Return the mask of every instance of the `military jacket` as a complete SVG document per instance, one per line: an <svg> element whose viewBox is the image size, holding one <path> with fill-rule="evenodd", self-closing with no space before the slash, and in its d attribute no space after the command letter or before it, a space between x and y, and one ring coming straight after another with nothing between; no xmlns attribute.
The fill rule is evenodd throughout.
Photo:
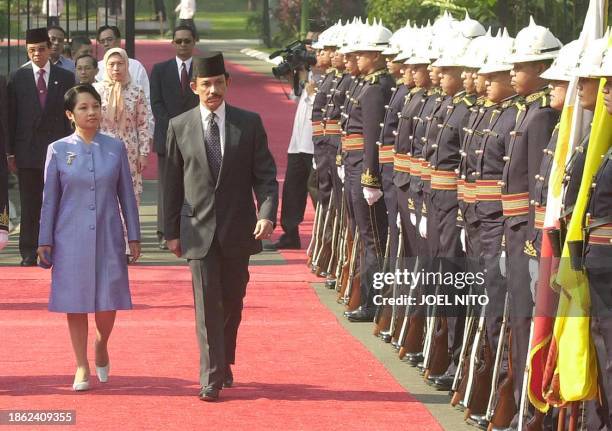
<svg viewBox="0 0 612 431"><path fill-rule="evenodd" d="M346 161L349 165L356 166L363 161L361 180L362 186L380 188L382 183L379 171L378 142L385 113L385 105L389 102L391 95L391 89L394 84L392 77L383 69L370 74L364 77L359 94L353 99L346 127L346 136L359 135L363 136L363 150L354 150L346 153Z"/></svg>
<svg viewBox="0 0 612 431"><path fill-rule="evenodd" d="M504 209L504 215L511 217L510 225L518 224L528 220L529 204L529 196L533 194L537 175L544 149L548 143L553 130L559 119L559 112L550 107L550 90L546 88L525 98L524 102L517 102L518 111L515 128L509 134L501 185L502 189L502 202Z"/></svg>
<svg viewBox="0 0 612 431"><path fill-rule="evenodd" d="M407 156L412 157L411 149L414 130L416 123L415 118L418 118L423 109L428 97L426 89L414 87L406 96L406 101L403 106L402 110L398 116L399 121L395 135L394 146L395 158L398 159L395 164L394 171L394 184L398 187L406 186L410 181L411 176L408 164L405 160ZM399 161L400 156L404 158L403 162Z"/></svg>
<svg viewBox="0 0 612 431"><path fill-rule="evenodd" d="M590 135L590 127L579 145L575 147L565 168L564 179L564 195L562 205L562 211L561 216L566 217L572 214L576 202L580 187L584 168L585 161Z"/></svg>
<svg viewBox="0 0 612 431"><path fill-rule="evenodd" d="M325 74L316 82L315 94L312 111L312 121L322 121L324 117L324 111L326 110L328 97L333 84L333 80L336 74L336 69L328 69Z"/></svg>
<svg viewBox="0 0 612 431"><path fill-rule="evenodd" d="M536 183L534 189L534 194L530 197L529 220L529 231L528 238L531 240L536 252L540 252L541 248L542 234L541 230L544 226L544 221L546 209L548 190L548 184L553 165L556 146L558 138L559 126L558 123L552 134L547 147L544 149L539 171L536 178Z"/></svg>
<svg viewBox="0 0 612 431"><path fill-rule="evenodd" d="M517 96L514 96L488 108L486 117L482 125L482 138L467 152L468 162L474 166L475 170L469 174L471 182L476 182L476 213L479 218L492 217L497 217L502 213L501 192L501 180L505 164L507 139L511 131L515 129L515 124L518 111L516 107ZM489 187L484 186L489 183Z"/></svg>
<svg viewBox="0 0 612 431"><path fill-rule="evenodd" d="M332 86L331 90L327 96L328 100L327 106L325 110L324 121L332 120L340 120L341 118L342 108L345 102L350 86L353 82L353 78L350 74L346 73L343 74L337 73L335 77L332 81Z"/></svg>

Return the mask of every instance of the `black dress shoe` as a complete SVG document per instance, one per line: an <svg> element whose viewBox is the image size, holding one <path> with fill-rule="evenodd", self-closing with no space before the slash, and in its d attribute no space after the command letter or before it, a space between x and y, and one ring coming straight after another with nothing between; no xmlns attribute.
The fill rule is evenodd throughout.
<svg viewBox="0 0 612 431"><path fill-rule="evenodd" d="M230 388L233 386L234 380L232 371L230 365L227 365L226 370L225 377L223 383L223 387L226 388Z"/></svg>
<svg viewBox="0 0 612 431"><path fill-rule="evenodd" d="M199 396L200 400L204 401L211 402L218 400L219 396L220 389L212 386L206 386L200 391Z"/></svg>
<svg viewBox="0 0 612 431"><path fill-rule="evenodd" d="M426 385L427 384L430 386L434 386L436 379L437 379L443 376L441 375L430 375L425 378Z"/></svg>
<svg viewBox="0 0 612 431"><path fill-rule="evenodd" d="M25 258L21 261L20 266L24 267L37 266L37 258L35 257L27 257L29 258Z"/></svg>
<svg viewBox="0 0 612 431"><path fill-rule="evenodd" d="M475 426L483 430L487 430L489 422L486 420L486 416L484 415L479 415L471 414L467 420L467 424Z"/></svg>
<svg viewBox="0 0 612 431"><path fill-rule="evenodd" d="M416 366L418 372L422 375L426 374L425 373L425 365L423 361L421 362L419 362Z"/></svg>
<svg viewBox="0 0 612 431"><path fill-rule="evenodd" d="M388 332L385 331L380 333L380 337L384 343L390 343L392 339L392 334L389 332Z"/></svg>
<svg viewBox="0 0 612 431"><path fill-rule="evenodd" d="M351 313L347 315L348 320L352 322L373 322L375 315L375 308L367 308L359 307L358 309Z"/></svg>
<svg viewBox="0 0 612 431"><path fill-rule="evenodd" d="M421 362L424 360L422 353L418 352L420 353L409 353L405 356L406 360L410 366L415 367Z"/></svg>
<svg viewBox="0 0 612 431"><path fill-rule="evenodd" d="M335 289L336 284L336 280L334 279L327 279L325 282L325 286L329 289Z"/></svg>
<svg viewBox="0 0 612 431"><path fill-rule="evenodd" d="M161 250L168 250L167 243L168 242L164 239L160 239L162 240L159 240L158 248Z"/></svg>
<svg viewBox="0 0 612 431"><path fill-rule="evenodd" d="M285 235L281 235L278 241L274 245L276 249L301 249L301 244L299 236L295 237L289 237Z"/></svg>
<svg viewBox="0 0 612 431"><path fill-rule="evenodd" d="M437 377L434 381L432 386L436 389L440 391L449 391L451 388L454 381L454 375L453 375L446 373L444 375Z"/></svg>

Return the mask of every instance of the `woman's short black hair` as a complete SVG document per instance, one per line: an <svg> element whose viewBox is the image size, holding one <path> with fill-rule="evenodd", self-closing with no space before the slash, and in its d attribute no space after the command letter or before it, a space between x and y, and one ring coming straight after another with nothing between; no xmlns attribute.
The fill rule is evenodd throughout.
<svg viewBox="0 0 612 431"><path fill-rule="evenodd" d="M101 97L94 87L90 84L78 84L70 89L65 93L64 100L64 110L68 111L73 112L76 105L77 99L77 95L85 93L91 94L101 105Z"/></svg>

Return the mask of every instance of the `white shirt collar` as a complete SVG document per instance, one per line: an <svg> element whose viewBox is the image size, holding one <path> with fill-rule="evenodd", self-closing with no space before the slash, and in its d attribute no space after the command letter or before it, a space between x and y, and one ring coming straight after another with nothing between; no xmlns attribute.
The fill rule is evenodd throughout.
<svg viewBox="0 0 612 431"><path fill-rule="evenodd" d="M225 119L226 105L224 100L221 105L214 111L217 117L217 124L224 124ZM208 119L209 114L212 112L201 103L200 104L200 110L203 121L209 120Z"/></svg>
<svg viewBox="0 0 612 431"><path fill-rule="evenodd" d="M48 77L50 73L51 65L50 61L47 61L47 62L43 68L41 69L44 69L46 73L45 72L45 77ZM35 63L31 62L31 65L33 70L36 77L38 77L38 73L41 68L38 67Z"/></svg>
<svg viewBox="0 0 612 431"><path fill-rule="evenodd" d="M178 69L180 72L182 64L185 63L185 66L188 74L190 69L192 61L192 57L184 61L177 57L175 57L177 64Z"/></svg>

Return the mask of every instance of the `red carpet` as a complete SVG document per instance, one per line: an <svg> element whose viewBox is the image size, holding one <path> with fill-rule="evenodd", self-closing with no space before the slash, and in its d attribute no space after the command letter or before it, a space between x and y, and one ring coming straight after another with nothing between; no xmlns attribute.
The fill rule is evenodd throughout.
<svg viewBox="0 0 612 431"><path fill-rule="evenodd" d="M222 391L221 403L203 403L197 399L198 358L189 270L184 267L130 267L134 310L120 313L109 347L112 365L110 382L102 385L92 376L93 387L89 392L76 394L71 390L74 362L65 316L47 312L47 306L50 272L36 268L0 268L0 409L76 409L77 426L56 428L71 430L184 430L207 429L232 430L328 430L332 429L437 430L442 429L428 411L399 385L378 361L356 340L343 329L334 316L318 299L309 282L317 281L306 269L304 251L283 252L287 265L251 267L251 276L239 338L234 388ZM235 65L229 65L235 79L230 95L231 102L261 113L268 130L272 150L279 165L279 176L284 174L285 153L292 120L292 103L283 103L281 91L268 79ZM312 224L312 211L310 205L302 231L304 246ZM90 326L90 363L93 367L93 330ZM38 429L42 427L6 427L1 429Z"/></svg>

